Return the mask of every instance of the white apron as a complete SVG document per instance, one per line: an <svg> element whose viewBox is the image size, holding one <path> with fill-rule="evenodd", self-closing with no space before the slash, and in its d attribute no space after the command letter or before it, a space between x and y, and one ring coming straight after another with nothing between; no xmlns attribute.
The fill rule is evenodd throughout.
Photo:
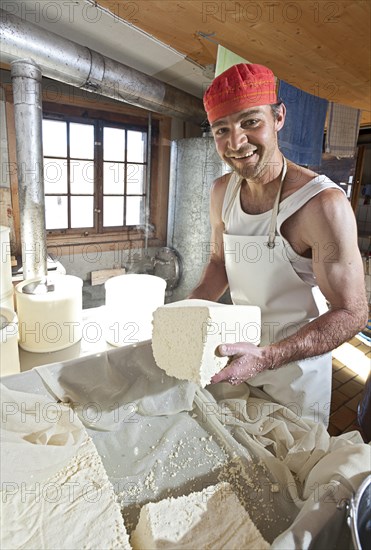
<svg viewBox="0 0 371 550"><path fill-rule="evenodd" d="M287 243L282 236L276 234L276 226L281 190L286 171L286 162L284 158L280 189L273 208L269 231L269 235L260 236L232 235L227 233L228 219L233 202L237 196L241 181L235 174L232 175L234 188L228 205L225 212L224 221L226 230L223 237L224 242L225 262L231 297L234 304L255 305L261 307L262 323L262 332L261 345L265 345L282 339L294 333L301 327L327 310L325 299L317 286L312 286L302 280L289 262ZM331 352L324 355L288 364L275 370L264 371L248 381L251 386L260 386L274 401L285 405L300 417L323 423L327 426L330 409L331 391Z"/></svg>

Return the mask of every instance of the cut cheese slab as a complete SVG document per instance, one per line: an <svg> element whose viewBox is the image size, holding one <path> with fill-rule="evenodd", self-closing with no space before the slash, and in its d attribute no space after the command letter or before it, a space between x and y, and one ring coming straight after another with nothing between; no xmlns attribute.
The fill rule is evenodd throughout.
<svg viewBox="0 0 371 550"><path fill-rule="evenodd" d="M159 307L153 314L152 348L156 364L169 375L180 379L193 381L203 387L210 383L212 376L219 372L227 364L228 358L219 356L215 353L218 346L223 343L249 342L256 345L260 343L261 325L261 319L260 308L256 306L234 305L228 305L202 300L183 300Z"/></svg>
<svg viewBox="0 0 371 550"><path fill-rule="evenodd" d="M130 541L134 550L151 550L164 549L188 550L192 548L200 550L249 550L262 550L270 547L252 521L228 483L223 482L187 496L175 498L170 497L157 503L147 503L141 510L137 527L132 533Z"/></svg>

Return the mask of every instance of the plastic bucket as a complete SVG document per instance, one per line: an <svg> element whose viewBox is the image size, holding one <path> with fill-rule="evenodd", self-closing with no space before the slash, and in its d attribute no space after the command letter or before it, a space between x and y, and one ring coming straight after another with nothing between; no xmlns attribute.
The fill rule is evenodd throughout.
<svg viewBox="0 0 371 550"><path fill-rule="evenodd" d="M48 283L54 284L54 290L43 294L27 294L22 292L23 286L38 280L34 279L25 280L15 287L16 300L19 323L19 344L22 349L33 352L51 352L66 349L82 339L82 279L69 275L56 275L48 279Z"/></svg>
<svg viewBox="0 0 371 550"><path fill-rule="evenodd" d="M165 298L166 281L160 277L146 274L126 274L111 278L105 282L106 300L106 314L105 329L106 339L111 345L118 346L130 345L152 338L152 314L159 307L164 304Z"/></svg>
<svg viewBox="0 0 371 550"><path fill-rule="evenodd" d="M18 321L16 313L12 310L8 308L0 307L0 373L1 377L13 374L19 373L20 371L19 353L18 346Z"/></svg>
<svg viewBox="0 0 371 550"><path fill-rule="evenodd" d="M14 293L13 284L11 288L11 289L3 294L0 295L0 307L7 308L13 311L15 306L14 301Z"/></svg>

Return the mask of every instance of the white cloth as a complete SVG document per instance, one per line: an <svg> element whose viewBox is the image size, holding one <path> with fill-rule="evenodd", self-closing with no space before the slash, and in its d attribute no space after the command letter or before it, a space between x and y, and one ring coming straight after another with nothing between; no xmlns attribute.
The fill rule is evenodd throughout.
<svg viewBox="0 0 371 550"><path fill-rule="evenodd" d="M270 402L261 390L246 385L232 386L227 383L221 383L202 391L201 399L206 402L229 435L249 453L253 462L265 465L265 471L255 485L263 491L259 507L261 515L257 514L257 503L247 501L247 509L265 538L272 543L272 548L280 550L349 548L350 535L344 513L337 508L337 504L353 495L369 473L371 464L371 446L364 444L359 432L351 432L338 437L330 437L323 425L298 417L284 406ZM277 522L268 518L281 517L280 530L277 534ZM274 492L269 493L269 487L274 488Z"/></svg>
<svg viewBox="0 0 371 550"><path fill-rule="evenodd" d="M86 405L94 400L90 397L103 390L107 402L104 408L108 412L109 396L113 396L111 403L115 403L120 384L124 384L120 407L129 402L125 396L135 397L134 402L141 404L141 396L154 406L135 409L114 408L121 421L111 430L103 431L101 421L91 423L91 434L119 500L122 504L126 526L134 526L141 506L145 503L198 490L222 480L231 482L254 522L267 540L285 550L323 548L329 531L331 541L336 539L340 528L345 525L345 533L350 539L350 532L345 523L344 513L336 509L337 501L350 496L366 476L371 458L370 449L355 432L338 438L331 438L322 423L301 417L296 411L274 402L263 392L246 384L238 386L222 383L203 389L191 385L193 398L179 399L178 387L183 387L183 382L170 378L154 365L150 342L130 348L118 348L100 356L37 369L47 386L64 398L73 395L73 399ZM163 399L168 390L170 398L170 409ZM164 394L158 392L160 387L167 389ZM104 390L98 389L99 379Z"/></svg>
<svg viewBox="0 0 371 550"><path fill-rule="evenodd" d="M37 394L14 391L1 385L2 408L1 461L1 510L0 545L2 549L70 549L95 548L130 549L130 544L113 488L108 479L101 460L93 443L82 424L70 408Z"/></svg>
<svg viewBox="0 0 371 550"><path fill-rule="evenodd" d="M32 468L33 481L37 482L53 475L72 458L86 438L86 433L81 423L68 406L58 403L44 396L11 390L1 383L0 388L0 395L2 415L1 422L1 479L4 484L9 482L19 484L29 479L29 469Z"/></svg>
<svg viewBox="0 0 371 550"><path fill-rule="evenodd" d="M226 455L194 413L194 397L197 387L194 383L183 381L170 377L154 363L151 342L143 342L75 360L38 367L35 370L51 393L64 402L68 402L87 428L92 437L104 464L107 474L124 509L124 514L127 526L136 523L140 505L169 494L178 495L191 488L202 489L208 478L215 482L214 473L226 460Z"/></svg>
<svg viewBox="0 0 371 550"><path fill-rule="evenodd" d="M155 416L172 415L184 410L191 410L196 387L194 383L177 380L166 375L163 370L159 369L154 360L150 342L141 343L62 363L38 367L35 369L51 392L60 400L71 405L86 427L103 430L119 430L122 423L130 421L135 422L138 415L151 417Z"/></svg>

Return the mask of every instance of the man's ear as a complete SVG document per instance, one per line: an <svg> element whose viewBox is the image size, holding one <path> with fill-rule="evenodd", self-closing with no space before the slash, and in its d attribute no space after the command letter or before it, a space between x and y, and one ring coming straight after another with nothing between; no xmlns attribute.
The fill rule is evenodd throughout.
<svg viewBox="0 0 371 550"><path fill-rule="evenodd" d="M277 132L281 129L284 125L286 114L286 108L283 102L280 105L279 112L276 118L275 123L275 128Z"/></svg>

